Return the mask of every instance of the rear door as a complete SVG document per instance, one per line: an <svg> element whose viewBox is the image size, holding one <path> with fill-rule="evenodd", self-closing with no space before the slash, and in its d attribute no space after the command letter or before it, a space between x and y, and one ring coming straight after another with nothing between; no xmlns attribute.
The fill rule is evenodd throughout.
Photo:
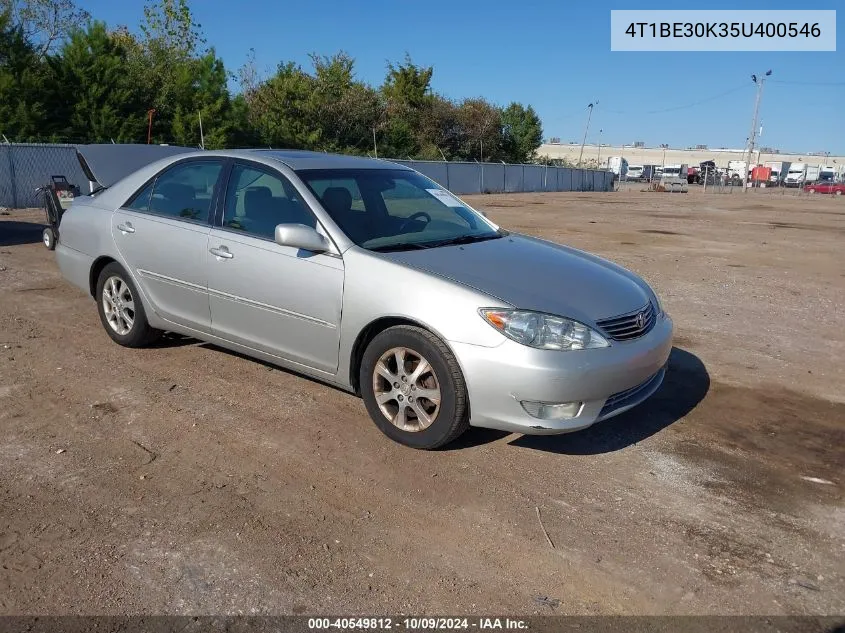
<svg viewBox="0 0 845 633"><path fill-rule="evenodd" d="M189 159L170 166L140 190L112 215L112 236L134 279L150 302L150 307L160 316L175 323L204 332L210 332L210 317L206 260L211 218L224 161L217 159Z"/></svg>
<svg viewBox="0 0 845 633"><path fill-rule="evenodd" d="M209 294L213 334L321 371L332 372L337 368L344 271L342 257L327 253L313 253L277 244L274 240L275 225L286 223L299 223L317 227L316 219L289 180L277 171L262 165L245 162L235 162L225 188L223 213L210 235L207 257Z"/></svg>

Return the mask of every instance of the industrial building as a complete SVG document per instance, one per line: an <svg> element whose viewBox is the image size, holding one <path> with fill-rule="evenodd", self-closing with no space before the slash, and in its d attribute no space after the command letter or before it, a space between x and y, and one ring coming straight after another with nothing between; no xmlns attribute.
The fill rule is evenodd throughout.
<svg viewBox="0 0 845 633"><path fill-rule="evenodd" d="M632 165L648 165L677 164L698 165L704 161L713 160L718 168L726 168L730 160L745 160L747 150L720 148L716 149L699 146L693 148L647 147L639 143L627 145L584 145L582 163L586 166L606 165L608 156L622 156ZM759 152L755 149L751 163L764 163L770 161L784 161L814 165L830 165L841 167L837 170L841 174L845 163L845 156L825 154L813 154L783 153L765 148ZM537 151L538 156L556 159L564 159L571 165L577 164L581 150L581 143L544 143Z"/></svg>

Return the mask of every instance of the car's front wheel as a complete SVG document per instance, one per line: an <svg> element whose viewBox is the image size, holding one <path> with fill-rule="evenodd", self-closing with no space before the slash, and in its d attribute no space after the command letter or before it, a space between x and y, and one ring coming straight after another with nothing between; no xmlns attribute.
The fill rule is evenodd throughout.
<svg viewBox="0 0 845 633"><path fill-rule="evenodd" d="M152 342L160 336L161 332L149 326L141 299L130 277L118 263L110 263L104 267L99 276L96 288L96 297L100 319L108 335L118 344L128 347L141 347Z"/></svg>
<svg viewBox="0 0 845 633"><path fill-rule="evenodd" d="M433 449L453 441L468 428L468 400L465 382L456 359L447 346L436 336L422 328L402 325L389 328L376 335L365 350L360 368L360 385L362 396L370 416L382 432L395 441L414 448Z"/></svg>

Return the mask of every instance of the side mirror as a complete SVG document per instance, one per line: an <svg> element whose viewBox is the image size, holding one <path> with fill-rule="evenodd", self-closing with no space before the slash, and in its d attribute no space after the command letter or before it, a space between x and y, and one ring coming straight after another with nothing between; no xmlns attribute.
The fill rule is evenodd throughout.
<svg viewBox="0 0 845 633"><path fill-rule="evenodd" d="M278 224L275 229L275 242L280 245L293 247L317 253L327 252L330 248L328 240L313 228L302 224Z"/></svg>

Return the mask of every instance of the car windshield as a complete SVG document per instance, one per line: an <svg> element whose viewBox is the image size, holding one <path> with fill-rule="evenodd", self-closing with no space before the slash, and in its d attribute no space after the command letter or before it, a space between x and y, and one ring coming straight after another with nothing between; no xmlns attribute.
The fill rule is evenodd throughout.
<svg viewBox="0 0 845 633"><path fill-rule="evenodd" d="M507 233L495 228L479 213L469 207L453 195L429 179L413 171L400 169L337 169L333 170L301 170L296 173L316 196L333 219L352 241L364 248L377 251L389 251L431 248L452 244L461 244L499 238Z"/></svg>

